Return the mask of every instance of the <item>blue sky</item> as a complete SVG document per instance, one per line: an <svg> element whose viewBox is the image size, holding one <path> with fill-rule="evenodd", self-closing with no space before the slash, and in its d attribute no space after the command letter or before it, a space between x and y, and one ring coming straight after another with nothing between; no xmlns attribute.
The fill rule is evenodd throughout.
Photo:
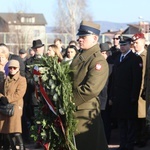
<svg viewBox="0 0 150 150"><path fill-rule="evenodd" d="M143 1L137 0L123 0L125 1L119 0L87 0L88 4L88 10L91 14L93 16L93 20L96 21L106 21L122 23L135 22L142 20L146 21L150 21L150 7L149 9L150 0L141 0ZM0 4L1 8L0 7L0 12L16 12L20 10L23 10L30 13L43 13L50 27L53 23L55 15L54 13L55 5L55 1L57 0L0 0ZM139 19L140 15L143 18Z"/></svg>

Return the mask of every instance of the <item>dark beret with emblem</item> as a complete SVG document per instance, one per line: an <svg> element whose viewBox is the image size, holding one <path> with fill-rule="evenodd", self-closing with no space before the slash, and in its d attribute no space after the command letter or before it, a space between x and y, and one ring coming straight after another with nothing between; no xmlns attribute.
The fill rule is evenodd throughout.
<svg viewBox="0 0 150 150"><path fill-rule="evenodd" d="M80 23L80 27L79 27L77 35L80 36L84 36L92 34L99 35L100 33L100 25L98 24L93 23L95 22L89 21L83 21Z"/></svg>
<svg viewBox="0 0 150 150"><path fill-rule="evenodd" d="M145 39L145 37L143 33L137 33L132 36L132 41L135 41L141 38L141 39Z"/></svg>
<svg viewBox="0 0 150 150"><path fill-rule="evenodd" d="M133 39L127 36L119 36L120 40L119 42L121 46L122 45L130 44L132 40Z"/></svg>
<svg viewBox="0 0 150 150"><path fill-rule="evenodd" d="M101 43L100 46L101 52L106 51L110 51L110 49L108 43Z"/></svg>

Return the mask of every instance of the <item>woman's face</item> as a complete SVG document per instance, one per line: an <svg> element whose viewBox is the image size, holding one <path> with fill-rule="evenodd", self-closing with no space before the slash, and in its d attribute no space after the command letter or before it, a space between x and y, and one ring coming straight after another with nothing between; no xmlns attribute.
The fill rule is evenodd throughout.
<svg viewBox="0 0 150 150"><path fill-rule="evenodd" d="M76 54L76 50L75 52L74 48L68 48L67 53L68 58L73 59Z"/></svg>
<svg viewBox="0 0 150 150"><path fill-rule="evenodd" d="M14 75L19 71L19 68L17 67L10 66L9 69L9 74Z"/></svg>
<svg viewBox="0 0 150 150"><path fill-rule="evenodd" d="M0 65L3 65L4 66L7 62L8 61L6 57L5 58L5 54L1 53L0 54Z"/></svg>
<svg viewBox="0 0 150 150"><path fill-rule="evenodd" d="M55 55L55 53L52 47L49 47L47 51L47 56L49 56L54 57Z"/></svg>

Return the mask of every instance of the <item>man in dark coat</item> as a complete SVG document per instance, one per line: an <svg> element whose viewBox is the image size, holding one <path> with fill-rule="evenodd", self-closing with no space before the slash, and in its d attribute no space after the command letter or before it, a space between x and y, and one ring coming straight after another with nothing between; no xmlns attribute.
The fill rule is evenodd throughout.
<svg viewBox="0 0 150 150"><path fill-rule="evenodd" d="M77 34L79 37L78 41L81 49L80 53L76 56L72 62L71 67L73 71L73 93L77 110L76 109L75 115L78 121L77 127L77 131L75 135L76 142L77 148L79 150L108 150L108 148L104 131L103 124L100 113L100 105L98 97L98 95L103 88L106 82L108 75L108 65L106 61L102 55L101 56L100 49L98 43L97 44L100 31L100 26L92 22L88 21L82 21L80 25L80 27Z"/></svg>
<svg viewBox="0 0 150 150"><path fill-rule="evenodd" d="M33 44L31 48L35 51L35 55L32 57L31 57L25 61L26 71L27 86L27 90L24 97L24 106L23 123L23 136L24 140L28 142L29 140L29 131L27 127L27 122L32 125L33 123L33 119L35 116L34 111L38 105L38 102L35 96L35 85L33 81L33 75L31 69L27 68L31 65L39 64L40 62L40 60L44 53L44 45L40 39L36 39L38 40L33 40ZM36 143L35 148L41 147L39 143Z"/></svg>
<svg viewBox="0 0 150 150"><path fill-rule="evenodd" d="M130 49L131 38L127 37L121 37L120 42L120 47L121 55L118 56L114 64L113 75L112 98L113 105L112 106L112 115L117 118L120 132L120 146L119 150L133 150L134 148L135 134L136 125L136 121L138 113L138 99L140 90L142 75L142 58L137 55L133 53Z"/></svg>

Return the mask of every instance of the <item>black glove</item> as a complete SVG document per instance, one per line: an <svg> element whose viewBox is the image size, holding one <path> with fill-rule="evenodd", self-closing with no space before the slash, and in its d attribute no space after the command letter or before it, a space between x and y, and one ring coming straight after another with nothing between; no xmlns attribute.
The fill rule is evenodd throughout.
<svg viewBox="0 0 150 150"><path fill-rule="evenodd" d="M1 105L5 105L9 103L7 97L1 97L0 99L0 103Z"/></svg>

